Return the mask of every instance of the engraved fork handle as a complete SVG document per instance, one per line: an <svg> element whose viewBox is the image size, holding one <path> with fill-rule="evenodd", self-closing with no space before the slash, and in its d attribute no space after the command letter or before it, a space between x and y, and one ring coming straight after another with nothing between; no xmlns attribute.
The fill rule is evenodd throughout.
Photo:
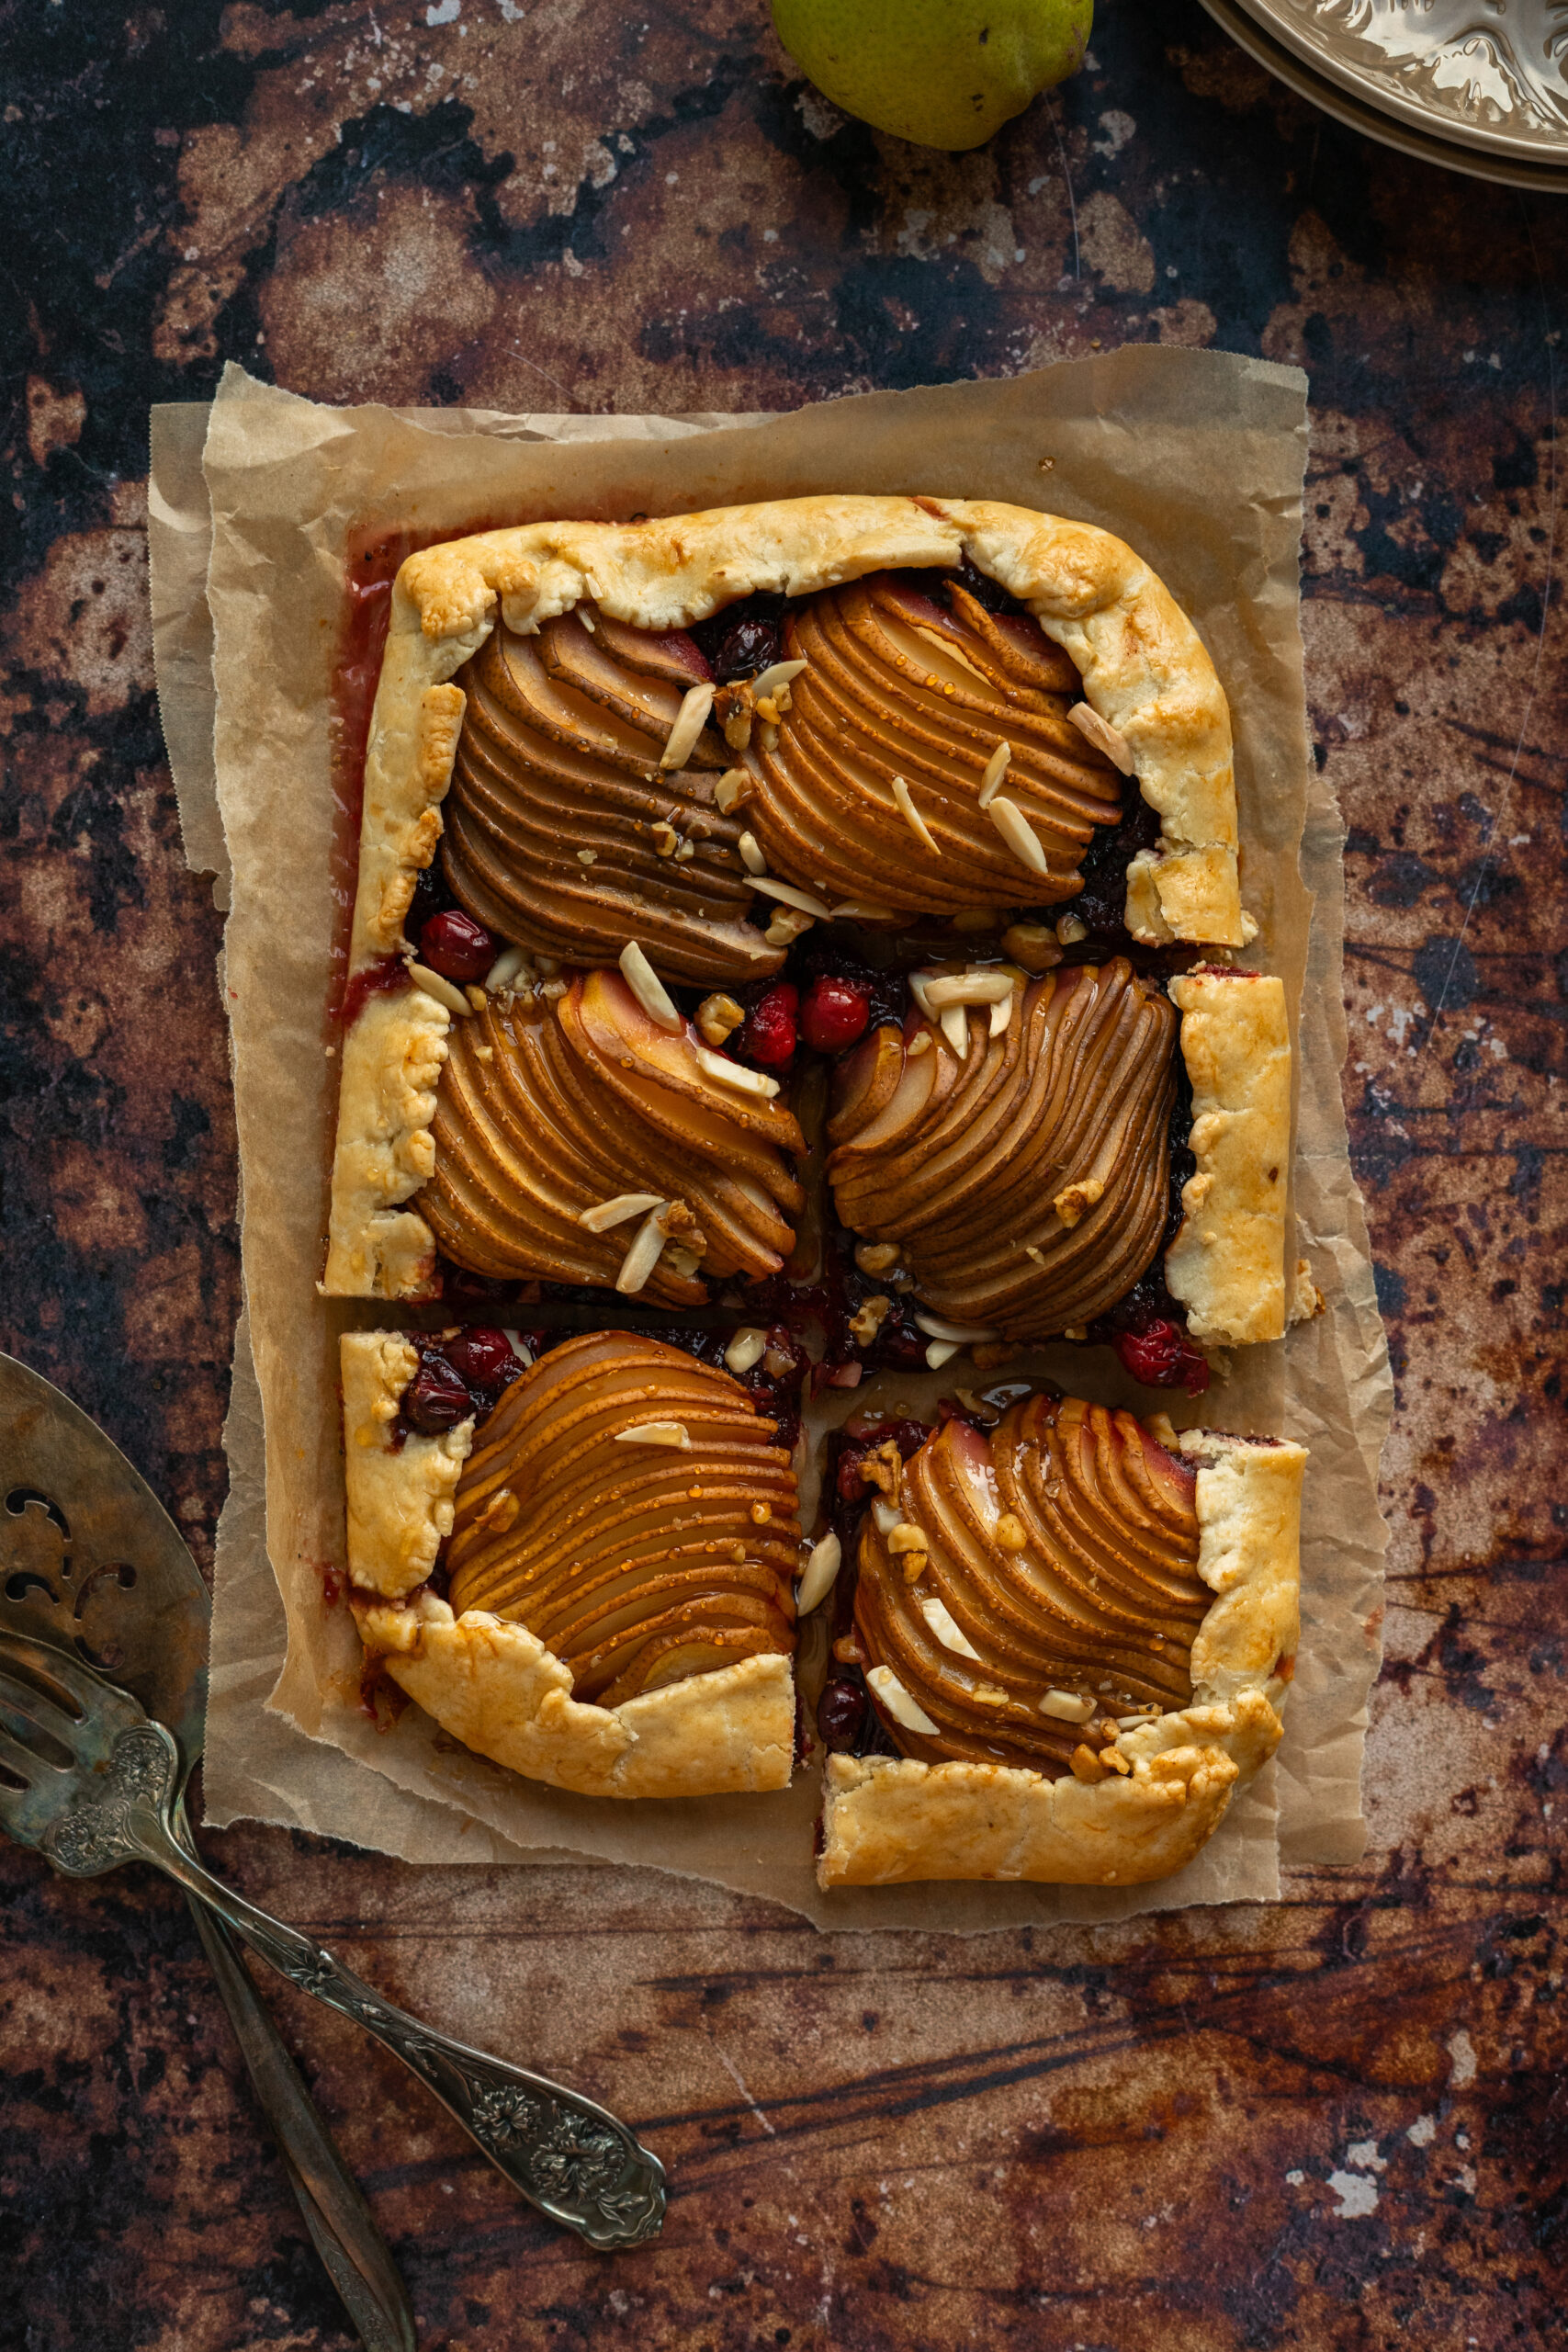
<svg viewBox="0 0 1568 2352"><path fill-rule="evenodd" d="M377 2222L347 2168L243 1962L231 1930L208 1905L192 1895L187 1900L260 2106L275 2137L289 2182L313 2245L368 2352L416 2352L416 2328L408 2295ZM175 1815L182 1842L189 1840L182 1806Z"/></svg>
<svg viewBox="0 0 1568 2352"><path fill-rule="evenodd" d="M213 1877L177 1838L172 1811L175 1750L161 1726L147 1723L120 1735L107 1780L92 1802L73 1809L44 1842L52 1858L68 1870L94 1870L133 1853L155 1865L213 1911L291 1983L364 2027L426 2085L502 2175L533 2204L600 2251L637 2246L659 2234L665 2207L664 2168L619 2120L595 2103L538 2075L459 2042L396 2007L308 1936L268 1915Z"/></svg>

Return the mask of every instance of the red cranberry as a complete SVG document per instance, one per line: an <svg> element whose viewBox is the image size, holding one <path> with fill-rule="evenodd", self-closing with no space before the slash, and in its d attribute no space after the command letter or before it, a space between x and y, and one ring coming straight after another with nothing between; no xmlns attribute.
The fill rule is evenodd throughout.
<svg viewBox="0 0 1568 2352"><path fill-rule="evenodd" d="M823 975L811 981L801 1013L800 1029L807 1045L822 1053L838 1053L862 1037L869 1020L871 991L868 983Z"/></svg>
<svg viewBox="0 0 1568 2352"><path fill-rule="evenodd" d="M1161 1387L1183 1386L1190 1396L1203 1393L1209 1383L1210 1366L1179 1326L1164 1318L1155 1318L1141 1331L1116 1333L1112 1344L1126 1370L1144 1385Z"/></svg>
<svg viewBox="0 0 1568 2352"><path fill-rule="evenodd" d="M471 1388L495 1393L509 1385L524 1369L503 1329L478 1325L469 1327L455 1338L443 1342L443 1353L461 1379Z"/></svg>
<svg viewBox="0 0 1568 2352"><path fill-rule="evenodd" d="M438 974L460 985L482 980L499 953L495 941L486 928L466 913L455 909L434 915L423 925L420 933L421 959Z"/></svg>
<svg viewBox="0 0 1568 2352"><path fill-rule="evenodd" d="M785 1066L795 1051L798 990L792 982L780 982L769 988L751 1007L735 1048L739 1058L771 1069Z"/></svg>
<svg viewBox="0 0 1568 2352"><path fill-rule="evenodd" d="M437 1358L426 1357L404 1393L401 1409L404 1419L420 1435L435 1437L457 1425L475 1410L468 1387L455 1370Z"/></svg>
<svg viewBox="0 0 1568 2352"><path fill-rule="evenodd" d="M817 1717L818 1731L827 1749L832 1753L849 1753L863 1728L867 1704L866 1691L860 1683L836 1678L828 1679L818 1703Z"/></svg>

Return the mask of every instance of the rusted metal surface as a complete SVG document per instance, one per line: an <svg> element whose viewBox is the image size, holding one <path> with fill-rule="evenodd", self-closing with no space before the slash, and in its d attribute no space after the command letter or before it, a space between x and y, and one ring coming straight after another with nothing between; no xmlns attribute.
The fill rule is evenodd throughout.
<svg viewBox="0 0 1568 2352"><path fill-rule="evenodd" d="M1348 1102L1398 1367L1387 1668L1373 1711L1365 1864L1291 1873L1284 1903L1094 1932L826 1940L771 1906L635 1871L412 1870L258 1829L211 1838L217 1865L416 2009L580 2082L644 2126L671 2163L676 2199L661 2245L614 2264L585 2256L518 2205L407 2081L345 2027L292 2007L286 2020L403 2262L431 2347L804 2346L909 2352L973 2344L1173 2352L1248 2347L1538 2345L1559 2326L1568 2145L1560 2016L1564 1604L1562 1423L1564 680L1551 568L1556 506L1554 412L1568 215L1365 147L1268 83L1188 1L1101 0L1091 71L975 155L944 160L842 124L795 80L756 5L627 12L602 0L109 8L8 8L7 383L15 383L1 620L7 831L1 1342L59 1381L134 1455L205 1559L223 1481L219 1440L236 1293L233 1138L207 886L185 873L152 698L141 481L148 401L206 394L227 356L316 397L592 408L774 407L850 389L996 372L1151 335L1302 360L1315 402L1306 619L1314 736L1349 826ZM70 1885L0 1850L2 2348L343 2346L342 2323L249 2108L184 1907L145 1877Z"/></svg>

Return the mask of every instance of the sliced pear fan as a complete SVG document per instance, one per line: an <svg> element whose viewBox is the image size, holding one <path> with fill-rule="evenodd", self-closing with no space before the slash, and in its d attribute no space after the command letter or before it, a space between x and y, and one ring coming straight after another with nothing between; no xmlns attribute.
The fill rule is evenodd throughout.
<svg viewBox="0 0 1568 2352"><path fill-rule="evenodd" d="M641 632L595 615L592 632L571 613L523 638L499 627L458 677L468 698L452 786L445 808L444 869L459 903L501 936L567 960L615 959L627 937L639 938L655 969L680 981L739 980L772 973L783 958L747 918L752 889L736 852L742 823L713 803L710 780L729 760L714 730L688 726L681 774L662 773L660 764L704 665L688 638ZM660 857L653 827L669 822L693 854Z"/></svg>
<svg viewBox="0 0 1568 2352"><path fill-rule="evenodd" d="M773 1442L775 1429L735 1380L657 1340L608 1331L572 1339L540 1358L482 1421L457 1490L447 1556L453 1609L483 1609L524 1624L572 1668L575 1699L608 1705L756 1655L792 1652L800 1532L791 1457ZM503 1488L523 1506L502 1532L486 1523L486 1513ZM687 1443L645 1442L649 1430L683 1431Z"/></svg>
<svg viewBox="0 0 1568 2352"><path fill-rule="evenodd" d="M792 1223L804 1199L785 1156L804 1148L798 1125L783 1106L727 1087L706 1074L694 1030L672 1035L644 1009L618 970L576 974L565 996L553 1002L531 991L490 999L481 1013L454 1028L433 1119L435 1170L416 1198L441 1250L457 1263L489 1276L626 1288L661 1306L704 1303L707 1285L673 1250L694 1251L705 1275L761 1277L780 1272L795 1243Z"/></svg>
<svg viewBox="0 0 1568 2352"><path fill-rule="evenodd" d="M1091 1721L1179 1709L1192 1697L1188 1654L1213 1596L1198 1577L1194 1473L1131 1415L1070 1398L1032 1397L1013 1406L988 1436L959 1419L948 1421L905 1467L899 1509L926 1541L926 1567L913 1585L873 1512L867 1512L860 1540L854 1619L874 1692L883 1668L931 1727L920 1732L907 1711L884 1710L884 1720L903 1753L928 1760L962 1757L1062 1774L1084 1743L1101 1746ZM1008 1544L997 1541L999 1521L1011 1514Z"/></svg>
<svg viewBox="0 0 1568 2352"><path fill-rule="evenodd" d="M1066 899L1077 891L1077 868L1097 826L1117 821L1121 782L1108 759L1067 718L1082 690L1075 667L1029 619L998 620L954 588L952 612L896 573L883 573L807 600L790 611L785 650L804 663L777 730L756 734L746 756L754 782L746 812L771 869L834 902L872 903L891 915L1018 904L1021 891L1042 903ZM1016 822L1011 846L997 830L994 792L1003 766Z"/></svg>
<svg viewBox="0 0 1568 2352"><path fill-rule="evenodd" d="M1007 1009L942 1003L941 1048L913 1051L925 1024L882 1028L848 1057L838 1076L829 1172L840 1221L869 1240L897 1240L920 1299L953 1327L982 1327L1013 1340L1043 1338L1086 1325L1130 1290L1156 1258L1166 1225L1177 1014L1166 996L1119 958L1102 967L1066 967L1029 982L1017 974ZM922 983L932 999L944 983L927 973Z"/></svg>

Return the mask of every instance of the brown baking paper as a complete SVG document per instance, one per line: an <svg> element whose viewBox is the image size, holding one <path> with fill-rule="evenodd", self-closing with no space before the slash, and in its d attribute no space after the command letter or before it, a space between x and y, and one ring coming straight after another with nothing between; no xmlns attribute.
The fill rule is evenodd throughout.
<svg viewBox="0 0 1568 2352"><path fill-rule="evenodd" d="M1346 1043L1338 992L1343 925L1338 818L1307 755L1296 570L1306 416L1300 373L1226 355L1137 346L1014 380L841 401L774 421L523 418L323 409L227 371L202 447L212 531L207 596L214 643L216 795L233 878L225 960L243 1182L243 1249L255 1386L241 1345L229 1441L233 1490L220 1532L208 1817L291 1821L415 1860L520 1860L551 1848L693 1874L784 1901L822 1926L981 1929L1036 1919L1099 1921L1193 1903L1270 1897L1280 1858L1351 1860L1362 1846L1359 1785L1368 1688L1375 1669L1382 1544L1374 1474L1392 1394L1337 1081ZM349 534L371 526L447 536L502 518L657 513L832 490L994 498L1073 514L1128 537L1159 571L1201 629L1232 702L1247 905L1261 925L1251 960L1283 974L1297 1031L1300 1124L1293 1193L1299 1243L1329 1302L1327 1313L1276 1346L1239 1351L1234 1375L1172 1418L1296 1436L1313 1447L1303 1531L1303 1635L1280 1753L1186 1871L1145 1889L938 1884L819 1894L811 1867L817 1772L777 1795L629 1804L585 1798L520 1780L460 1747L412 1706L383 1733L359 1709L357 1640L345 1608L328 1604L322 1569L344 1564L335 1343L342 1329L389 1319L393 1309L317 1298L337 1065L329 1056L331 779L327 719ZM1080 1394L1148 1408L1108 1351L1054 1348L1030 1360ZM188 842L211 840L201 727L161 667L183 736L175 767ZM196 514L187 465L196 427L162 424L170 480L154 483L170 514ZM170 585L159 597L161 637L188 648L197 625ZM842 1402L934 1393L944 1383L886 1379ZM266 1556L281 1596L288 1650L280 1660Z"/></svg>

